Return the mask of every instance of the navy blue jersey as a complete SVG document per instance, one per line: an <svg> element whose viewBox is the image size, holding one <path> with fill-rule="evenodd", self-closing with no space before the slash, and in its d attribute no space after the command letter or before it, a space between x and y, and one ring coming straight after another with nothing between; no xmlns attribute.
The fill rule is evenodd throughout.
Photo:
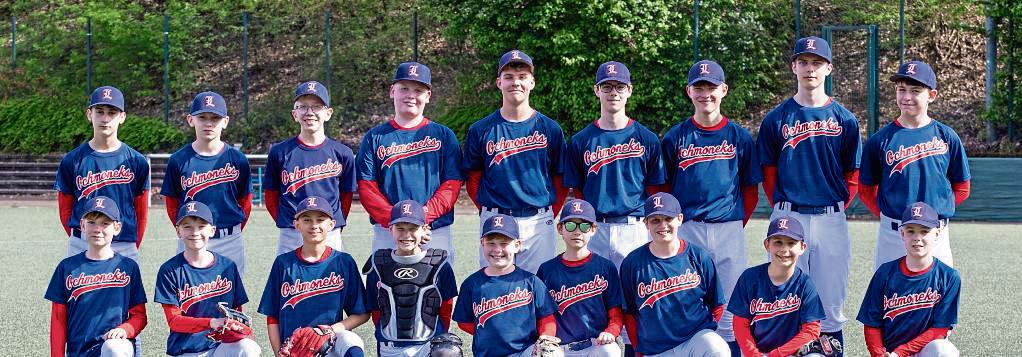
<svg viewBox="0 0 1022 357"><path fill-rule="evenodd" d="M554 203L556 195L552 177L560 172L560 158L565 146L565 139L562 129L556 122L537 111L532 117L520 122L505 121L498 110L470 126L463 147L463 170L468 171L479 171L483 173L478 192L478 201L483 206L516 210L520 209L548 207Z"/></svg>
<svg viewBox="0 0 1022 357"><path fill-rule="evenodd" d="M173 305L179 307L184 316L199 318L219 318L224 316L218 309L217 304L222 302L233 308L241 306L249 301L241 278L235 263L224 256L214 253L214 261L209 267L197 268L189 264L181 252L161 265L157 277L154 301L161 304ZM167 340L167 354L174 355L202 352L216 347L219 344L206 337L207 331L192 333L180 333L171 331Z"/></svg>
<svg viewBox="0 0 1022 357"><path fill-rule="evenodd" d="M884 263L874 274L868 287L857 317L864 325L881 329L883 344L888 351L892 351L901 345L910 341L930 328L953 328L957 323L959 300L961 281L958 272L935 258L929 270L919 275L909 276L902 267L904 258Z"/></svg>
<svg viewBox="0 0 1022 357"><path fill-rule="evenodd" d="M147 302L140 272L137 263L116 253L112 258L104 260L93 260L86 257L83 252L62 260L55 269L45 294L45 299L67 306L67 341L66 352L68 356L98 356L106 333L127 321L131 307Z"/></svg>
<svg viewBox="0 0 1022 357"><path fill-rule="evenodd" d="M597 338L607 327L609 322L608 310L615 307L621 307L623 298L616 267L612 262L595 254L591 254L588 262L578 266L567 266L561 259L560 255L542 264L536 274L548 288L548 292L557 306L557 312L555 316L557 323L557 337L561 339L562 344Z"/></svg>
<svg viewBox="0 0 1022 357"><path fill-rule="evenodd" d="M80 228L80 221L85 210L84 203L89 199L96 196L105 196L114 199L121 214L122 231L113 240L120 242L137 242L137 214L133 205L135 197L150 189L150 166L145 157L124 143L116 150L109 152L97 152L86 142L64 156L58 167L54 188L58 191L76 197L71 216L67 222L67 226L74 229Z"/></svg>
<svg viewBox="0 0 1022 357"><path fill-rule="evenodd" d="M477 357L506 356L523 351L531 346L539 337L536 325L540 318L556 313L557 307L546 293L547 287L534 274L517 267L513 272L499 276L487 276L482 269L474 273L463 281L453 314L453 320L459 322L472 323L476 326L473 337L472 354Z"/></svg>
<svg viewBox="0 0 1022 357"><path fill-rule="evenodd" d="M453 269L449 261L443 262L433 281L440 294L441 301L429 301L426 303L436 303L433 307L439 310L442 303L457 296L458 295L457 284ZM365 304L368 311L381 310L380 303L378 300L380 279L377 271L373 268L366 276L366 295ZM430 338L448 331L449 326L444 326L441 319L437 319L437 326L433 326L434 334ZM375 328L375 336L378 342L391 342L382 334L382 322ZM397 271L390 271L383 274L395 274ZM392 307L390 311L395 311Z"/></svg>
<svg viewBox="0 0 1022 357"><path fill-rule="evenodd" d="M759 351L771 351L790 341L801 329L802 324L820 321L825 318L821 301L809 276L796 267L793 275L784 283L778 286L771 281L768 271L769 263L745 269L739 279L726 309L734 314L749 320L751 324L750 331Z"/></svg>
<svg viewBox="0 0 1022 357"><path fill-rule="evenodd" d="M685 120L671 128L665 135L662 142L663 157L667 176L667 183L671 185L670 193L679 199L686 220L715 223L741 220L745 217L741 187L755 185L763 181L760 165L754 153L754 145L751 135L739 125L724 118L719 126L712 128L701 127L692 119Z"/></svg>
<svg viewBox="0 0 1022 357"><path fill-rule="evenodd" d="M276 222L278 228L292 228L297 205L308 196L325 197L333 208L333 217L337 222L336 227L345 227L346 221L341 209L340 200L340 192L355 192L357 188L354 155L350 148L343 144L328 138L322 143L314 147L307 146L299 142L296 136L272 146L268 155L263 184L264 190L279 191L280 199Z"/></svg>
<svg viewBox="0 0 1022 357"><path fill-rule="evenodd" d="M252 191L250 166L247 157L237 149L225 145L223 150L215 155L209 156L198 154L189 143L177 151L170 157L166 170L161 191L162 195L175 198L181 203L195 200L203 203L209 207L216 227L227 228L241 224L246 218L238 200L249 195Z"/></svg>
<svg viewBox="0 0 1022 357"><path fill-rule="evenodd" d="M645 200L648 196L645 186L660 185L665 182L665 173L661 155L660 142L656 134L637 122L631 121L625 128L617 130L605 130L592 123L576 134L570 139L562 161L562 166L564 185L582 192L586 200L593 203L598 218L624 216L629 215L640 216Z"/></svg>
<svg viewBox="0 0 1022 357"><path fill-rule="evenodd" d="M359 271L352 257L346 253L327 248L328 252L317 262L307 262L300 257L300 249L278 255L272 266L258 310L261 314L278 319L281 341L286 340L297 328L320 325L329 325L339 322L346 316L368 313L364 303L365 288Z"/></svg>
<svg viewBox="0 0 1022 357"><path fill-rule="evenodd" d="M406 200L414 200L425 205L444 181L453 180L464 181L461 169L461 153L458 139L450 128L423 118L423 123L414 128L400 128L393 120L370 129L364 136L358 152L359 180L375 181L383 194L391 204ZM453 209L432 221L429 226L436 228L447 226L453 223L454 215Z"/></svg>
<svg viewBox="0 0 1022 357"><path fill-rule="evenodd" d="M955 202L951 184L970 180L971 176L965 150L959 137L953 129L935 120L929 124L920 128L911 129L903 127L896 123L890 123L876 133L867 140L863 152L860 180L863 185L878 185L877 201L882 214L896 218L910 205L915 202L925 202L935 208L940 218L951 218L955 212Z"/></svg>
<svg viewBox="0 0 1022 357"><path fill-rule="evenodd" d="M628 254L623 261L620 270L621 283L624 296L624 312L634 316L637 322L638 352L647 355L662 353L687 341L697 332L704 329L716 329L717 325L712 316L712 309L724 305L724 298L711 257L707 251L692 244L685 244L675 257L664 259L654 256L649 248L651 243L647 243Z"/></svg>
<svg viewBox="0 0 1022 357"><path fill-rule="evenodd" d="M758 136L757 149L761 165L776 166L778 173L777 185L774 192L768 192L773 198L773 202L790 202L805 206L826 206L847 200L850 194L843 175L858 169L860 164L861 144L858 122L854 115L834 100L821 107L814 108L801 106L793 99L788 99L770 112L762 121Z"/></svg>

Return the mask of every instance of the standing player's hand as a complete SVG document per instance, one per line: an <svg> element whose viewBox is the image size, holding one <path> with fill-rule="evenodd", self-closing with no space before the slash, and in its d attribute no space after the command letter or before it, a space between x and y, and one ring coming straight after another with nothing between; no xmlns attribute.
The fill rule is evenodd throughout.
<svg viewBox="0 0 1022 357"><path fill-rule="evenodd" d="M127 338L127 334L125 330L121 328L114 328L109 331L104 335L104 339L108 340L111 339L123 339Z"/></svg>
<svg viewBox="0 0 1022 357"><path fill-rule="evenodd" d="M607 332L601 332L596 339L596 343L599 345L604 345L612 343L616 343L616 338L611 334Z"/></svg>
<svg viewBox="0 0 1022 357"><path fill-rule="evenodd" d="M215 330L221 328L225 324L227 319L225 318L214 318L210 320L209 326L213 329Z"/></svg>
<svg viewBox="0 0 1022 357"><path fill-rule="evenodd" d="M892 352L888 353L888 356L891 357L899 357L899 355L898 354L894 352Z"/></svg>
<svg viewBox="0 0 1022 357"><path fill-rule="evenodd" d="M431 236L432 230L431 232L431 228L428 224L422 227L425 231L425 235L422 237L420 245L424 246L429 242L431 241Z"/></svg>

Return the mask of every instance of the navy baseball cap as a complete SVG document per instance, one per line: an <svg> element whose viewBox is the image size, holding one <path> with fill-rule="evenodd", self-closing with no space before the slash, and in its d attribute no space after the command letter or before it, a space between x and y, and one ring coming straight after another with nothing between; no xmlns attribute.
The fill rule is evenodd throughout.
<svg viewBox="0 0 1022 357"><path fill-rule="evenodd" d="M203 203L198 201L188 201L180 207L175 225L180 225L183 219L187 217L194 217L199 218L209 223L213 223L212 213L209 207Z"/></svg>
<svg viewBox="0 0 1022 357"><path fill-rule="evenodd" d="M534 67L532 58L525 53L519 50L511 50L501 56L498 65L497 75L499 76L503 69L508 65L512 63L521 63L526 64L530 67L530 71Z"/></svg>
<svg viewBox="0 0 1022 357"><path fill-rule="evenodd" d="M799 241L804 241L804 231L800 222L795 218L788 216L781 216L771 221L767 233L766 240L778 236L784 236Z"/></svg>
<svg viewBox="0 0 1022 357"><path fill-rule="evenodd" d="M90 97L90 102L88 108L92 108L99 105L108 105L116 108L123 112L125 107L123 94L120 90L112 86L101 86L94 90Z"/></svg>
<svg viewBox="0 0 1022 357"><path fill-rule="evenodd" d="M644 217L649 217L655 215L663 215L673 217L675 217L682 213L681 205L677 199L672 194L664 192L659 192L647 198L644 208Z"/></svg>
<svg viewBox="0 0 1022 357"><path fill-rule="evenodd" d="M295 100L304 95L313 95L319 98L323 102L325 106L330 107L330 97L328 89L322 83L315 81L308 81L299 85L296 89L294 99Z"/></svg>
<svg viewBox="0 0 1022 357"><path fill-rule="evenodd" d="M721 66L716 62L708 60L701 60L703 61L696 62L690 69L688 73L688 85L692 85L701 81L705 81L715 85L719 85L725 82L725 75Z"/></svg>
<svg viewBox="0 0 1022 357"><path fill-rule="evenodd" d="M610 61L602 64L598 67L596 74L596 86L607 81L617 81L626 84L631 84L630 73L627 67L622 63L614 61Z"/></svg>
<svg viewBox="0 0 1022 357"><path fill-rule="evenodd" d="M482 231L482 237L492 234L500 234L515 240L519 240L519 229L518 224L515 218L511 216L502 214L497 214L486 219L483 224Z"/></svg>
<svg viewBox="0 0 1022 357"><path fill-rule="evenodd" d="M226 101L220 94L214 92L208 91L197 94L192 103L190 114L194 116L204 113L212 113L222 117L228 117Z"/></svg>
<svg viewBox="0 0 1022 357"><path fill-rule="evenodd" d="M940 224L939 216L933 207L923 202L915 202L905 209L902 214L900 227L910 224L916 224L931 228L938 228Z"/></svg>
<svg viewBox="0 0 1022 357"><path fill-rule="evenodd" d="M105 196L97 196L88 200L85 205L86 209L83 213L82 217L94 212L98 212L103 214L114 221L121 221L120 211L113 199Z"/></svg>
<svg viewBox="0 0 1022 357"><path fill-rule="evenodd" d="M415 62L406 62L399 65L396 71L392 82L404 80L414 81L425 85L431 89L431 72L428 66Z"/></svg>
<svg viewBox="0 0 1022 357"><path fill-rule="evenodd" d="M594 207L587 201L580 199L574 199L566 201L560 212L560 222L564 222L570 219L580 219L587 222L596 222L596 216Z"/></svg>
<svg viewBox="0 0 1022 357"><path fill-rule="evenodd" d="M830 62L832 62L832 55L831 48L828 42L820 37L812 36L809 37L801 38L796 41L791 58L793 62L799 55L806 54L813 54L821 57Z"/></svg>
<svg viewBox="0 0 1022 357"><path fill-rule="evenodd" d="M333 208L328 200L324 198L316 196L308 196L299 203L295 215L296 219L304 213L311 211L317 211L322 212L333 219Z"/></svg>
<svg viewBox="0 0 1022 357"><path fill-rule="evenodd" d="M403 200L394 205L391 211L389 224L392 225L399 223L411 223L420 226L425 226L425 211L422 205L416 201L412 200Z"/></svg>
<svg viewBox="0 0 1022 357"><path fill-rule="evenodd" d="M890 81L897 81L901 79L908 79L919 83L932 89L937 89L937 81L935 73L931 67L927 63L919 61L909 61L900 66L896 74L890 77Z"/></svg>

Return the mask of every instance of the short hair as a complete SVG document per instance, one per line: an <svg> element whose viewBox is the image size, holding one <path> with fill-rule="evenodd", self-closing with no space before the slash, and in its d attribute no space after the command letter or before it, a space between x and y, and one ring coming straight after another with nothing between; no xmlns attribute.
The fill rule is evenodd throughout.
<svg viewBox="0 0 1022 357"><path fill-rule="evenodd" d="M105 217L110 218L110 217L103 213L98 211L92 211L83 216L82 219L90 220L94 220L100 217Z"/></svg>

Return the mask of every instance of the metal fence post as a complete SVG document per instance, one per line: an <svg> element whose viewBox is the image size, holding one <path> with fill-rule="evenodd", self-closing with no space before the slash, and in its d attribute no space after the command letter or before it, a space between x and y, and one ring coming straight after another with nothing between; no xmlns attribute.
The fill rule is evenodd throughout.
<svg viewBox="0 0 1022 357"><path fill-rule="evenodd" d="M832 36L832 28L829 26L824 26L822 29L822 37L827 43L831 44L833 43ZM828 96L833 96L833 89L832 76L827 76L825 80L825 91Z"/></svg>
<svg viewBox="0 0 1022 357"><path fill-rule="evenodd" d="M795 28L795 40L801 38L801 0L795 0L795 12L794 16Z"/></svg>
<svg viewBox="0 0 1022 357"><path fill-rule="evenodd" d="M693 20L692 24L693 28L693 62L696 62L700 60L699 51L699 9L701 1L699 0L694 0L693 3Z"/></svg>
<svg viewBox="0 0 1022 357"><path fill-rule="evenodd" d="M879 69L878 52L878 44L879 42L877 25L868 25L869 36L868 45L868 72L867 76L868 80L867 88L868 94L869 121L867 130L870 136L879 129L879 105L878 90L879 84L878 73Z"/></svg>
<svg viewBox="0 0 1022 357"><path fill-rule="evenodd" d="M11 40L12 46L11 69L16 71L16 66L17 48L16 43L17 19L13 14L11 17Z"/></svg>
<svg viewBox="0 0 1022 357"><path fill-rule="evenodd" d="M169 15L164 13L163 18L163 63L164 67L163 82L163 115L165 124L169 122L169 109L170 105L169 100Z"/></svg>
<svg viewBox="0 0 1022 357"><path fill-rule="evenodd" d="M243 105L242 118L247 121L247 114L249 110L249 74L248 69L249 33L250 13L246 11L242 13L243 30L242 39L243 50L242 48L242 75L243 97ZM247 136L246 131L242 130L242 140L243 144L247 144Z"/></svg>
<svg viewBox="0 0 1022 357"><path fill-rule="evenodd" d="M418 29L417 22L417 11L413 13L412 26L413 50L413 62L418 62L418 36L417 27Z"/></svg>
<svg viewBox="0 0 1022 357"><path fill-rule="evenodd" d="M985 110L989 113L992 108L993 100L993 94L995 87L996 66L997 58L997 49L996 18L987 15L985 26L987 39L986 54L985 107ZM996 141L996 132L992 118L986 119L986 127L987 143L992 143Z"/></svg>
<svg viewBox="0 0 1022 357"><path fill-rule="evenodd" d="M93 50L92 46L92 42L93 34L92 36L91 18L87 18L86 29L86 86L87 84L86 93L87 97L91 93L92 89L92 79L93 75L92 56Z"/></svg>

